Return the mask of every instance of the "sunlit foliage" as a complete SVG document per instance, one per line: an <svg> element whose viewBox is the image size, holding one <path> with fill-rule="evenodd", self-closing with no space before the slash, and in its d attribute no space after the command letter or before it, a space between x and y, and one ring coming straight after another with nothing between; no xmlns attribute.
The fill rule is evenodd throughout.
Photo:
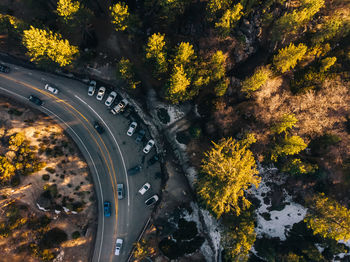
<svg viewBox="0 0 350 262"><path fill-rule="evenodd" d="M267 67L260 67L255 70L255 71L253 75L247 78L242 82L242 86L241 91L247 94L248 98L255 91L261 88L267 81L272 75L272 74L271 70Z"/></svg>
<svg viewBox="0 0 350 262"><path fill-rule="evenodd" d="M31 57L31 61L41 62L40 61L48 59L56 63L62 67L71 64L74 58L78 53L78 47L70 45L69 41L65 39L62 39L62 35L58 34L31 26L29 30L24 30L23 35L23 45L28 49L27 55Z"/></svg>
<svg viewBox="0 0 350 262"><path fill-rule="evenodd" d="M72 19L72 16L79 11L80 6L80 2L76 1L68 0L58 0L57 5L57 11L58 15L62 17L66 20L68 20Z"/></svg>
<svg viewBox="0 0 350 262"><path fill-rule="evenodd" d="M238 215L251 204L245 197L245 190L252 185L258 186L260 182L253 153L248 148L249 144L244 141L239 142L231 138L221 140L218 144L213 142L213 147L208 151L204 153L204 157L201 166L201 174L198 179L197 184L197 192L200 199L203 204L219 218L223 213L232 212Z"/></svg>
<svg viewBox="0 0 350 262"><path fill-rule="evenodd" d="M286 47L279 50L278 54L274 56L273 61L273 63L277 70L281 71L283 73L289 70L294 68L297 64L298 61L302 59L305 54L307 50L307 46L303 44L302 43L297 46L295 46L292 42L290 45Z"/></svg>
<svg viewBox="0 0 350 262"><path fill-rule="evenodd" d="M112 23L114 24L116 32L117 31L123 31L127 29L128 25L128 19L130 15L129 10L128 12L128 7L125 3L121 2L119 2L110 7L110 10L112 18Z"/></svg>

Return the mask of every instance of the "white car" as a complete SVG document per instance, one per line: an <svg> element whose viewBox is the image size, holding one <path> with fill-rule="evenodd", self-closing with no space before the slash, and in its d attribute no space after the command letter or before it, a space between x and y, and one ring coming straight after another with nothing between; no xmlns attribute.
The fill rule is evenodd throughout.
<svg viewBox="0 0 350 262"><path fill-rule="evenodd" d="M118 238L116 241L115 255L118 256L120 255L120 251L122 247L123 241L121 238Z"/></svg>
<svg viewBox="0 0 350 262"><path fill-rule="evenodd" d="M148 206L150 206L156 203L159 199L158 195L154 194L156 195L154 195L145 201L145 204Z"/></svg>
<svg viewBox="0 0 350 262"><path fill-rule="evenodd" d="M100 87L97 94L96 99L100 101L103 99L106 89L106 88L102 86L103 87Z"/></svg>
<svg viewBox="0 0 350 262"><path fill-rule="evenodd" d="M95 92L96 88L96 81L92 80L93 81L90 81L88 89L88 94L89 96L93 96Z"/></svg>
<svg viewBox="0 0 350 262"><path fill-rule="evenodd" d="M152 186L148 183L145 183L139 190L138 192L142 195L144 195L151 187Z"/></svg>
<svg viewBox="0 0 350 262"><path fill-rule="evenodd" d="M134 133L137 127L137 123L136 122L132 122L130 125L128 130L127 133L128 136L132 136Z"/></svg>
<svg viewBox="0 0 350 262"><path fill-rule="evenodd" d="M54 94L58 94L58 92L59 92L57 88L53 87L48 84L46 84L44 88L48 91Z"/></svg>
<svg viewBox="0 0 350 262"><path fill-rule="evenodd" d="M143 150L143 151L145 154L149 153L150 149L151 150L155 143L154 140L150 139L152 140L149 140Z"/></svg>
<svg viewBox="0 0 350 262"><path fill-rule="evenodd" d="M113 91L112 91L107 98L105 102L105 105L109 107L110 106L111 106L115 99L117 95L117 93Z"/></svg>

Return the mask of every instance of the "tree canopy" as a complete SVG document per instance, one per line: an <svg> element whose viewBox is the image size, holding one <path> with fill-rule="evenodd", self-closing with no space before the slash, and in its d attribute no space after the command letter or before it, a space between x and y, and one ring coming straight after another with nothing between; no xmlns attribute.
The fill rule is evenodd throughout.
<svg viewBox="0 0 350 262"><path fill-rule="evenodd" d="M284 114L280 120L271 127L273 128L271 128L274 133L280 134L284 132L287 132L288 129L292 129L298 121L294 114Z"/></svg>
<svg viewBox="0 0 350 262"><path fill-rule="evenodd" d="M65 39L62 39L62 35L58 34L31 26L29 30L23 30L23 39L22 39L24 46L28 49L27 55L31 57L31 61L39 62L45 60L50 60L56 63L62 67L71 64L75 57L79 52L77 47L70 45L69 41Z"/></svg>
<svg viewBox="0 0 350 262"><path fill-rule="evenodd" d="M278 143L277 143L272 151L271 158L273 161L277 161L278 157L280 156L284 156L293 155L297 154L303 150L307 147L307 145L301 137L297 136L286 136Z"/></svg>
<svg viewBox="0 0 350 262"><path fill-rule="evenodd" d="M251 151L247 148L249 144L244 141L237 141L231 138L223 139L217 144L213 142L213 147L208 151L204 153L204 157L201 166L201 174L198 179L197 184L197 192L203 204L219 218L222 214L231 211L237 215L239 215L241 211L250 206L250 202L245 197L245 190L252 185L258 186L260 182L260 178L257 171L254 157Z"/></svg>
<svg viewBox="0 0 350 262"><path fill-rule="evenodd" d="M166 98L173 103L176 104L182 101L188 100L188 99L192 97L187 96L186 91L190 84L190 81L187 76L182 65L178 66L179 65L174 65L174 69L172 74L171 75L169 80Z"/></svg>
<svg viewBox="0 0 350 262"><path fill-rule="evenodd" d="M165 34L155 33L148 38L148 42L146 48L146 59L147 59L153 62L155 67L156 73L165 73L167 70L167 58L165 43Z"/></svg>
<svg viewBox="0 0 350 262"><path fill-rule="evenodd" d="M346 241L350 240L350 211L345 207L341 205L335 200L327 197L323 194L319 194L312 197L308 204L309 204L309 210L308 214L305 219L305 221L309 227L313 230L314 234L319 234L323 237L333 239L337 241L341 240Z"/></svg>
<svg viewBox="0 0 350 262"><path fill-rule="evenodd" d="M267 67L260 67L255 70L255 71L253 75L247 78L242 82L242 86L241 91L247 94L248 98L255 91L256 91L262 87L267 81L271 76L272 74L271 70Z"/></svg>
<svg viewBox="0 0 350 262"><path fill-rule="evenodd" d="M119 2L110 7L110 8L112 19L112 23L114 24L116 32L117 31L123 31L127 29L128 25L128 19L130 15L128 11L128 7L125 3L121 2Z"/></svg>
<svg viewBox="0 0 350 262"><path fill-rule="evenodd" d="M80 2L76 1L68 0L58 0L57 5L57 11L58 15L62 17L66 20L68 20L72 19L72 16L79 11L80 6Z"/></svg>
<svg viewBox="0 0 350 262"><path fill-rule="evenodd" d="M295 46L292 42L290 45L286 47L279 50L278 54L274 56L273 61L273 63L277 70L281 71L283 73L289 70L294 68L297 64L297 62L303 58L307 50L307 46L303 44L302 43L297 46Z"/></svg>

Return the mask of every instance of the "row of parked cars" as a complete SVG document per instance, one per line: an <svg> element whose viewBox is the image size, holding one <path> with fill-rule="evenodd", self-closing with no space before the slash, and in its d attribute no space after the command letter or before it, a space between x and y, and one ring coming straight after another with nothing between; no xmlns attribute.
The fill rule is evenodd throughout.
<svg viewBox="0 0 350 262"><path fill-rule="evenodd" d="M124 110L127 105L129 104L128 100L124 99L122 99L119 103L112 107L113 102L115 101L117 97L117 93L115 91L111 91L113 92L110 92L106 99L105 104L107 107L110 107L110 111L112 114L116 114ZM100 87L99 87L97 91L96 98L98 101L102 101L106 93L106 88L102 86ZM93 97L96 91L96 81L92 80L89 84L88 91L88 95Z"/></svg>

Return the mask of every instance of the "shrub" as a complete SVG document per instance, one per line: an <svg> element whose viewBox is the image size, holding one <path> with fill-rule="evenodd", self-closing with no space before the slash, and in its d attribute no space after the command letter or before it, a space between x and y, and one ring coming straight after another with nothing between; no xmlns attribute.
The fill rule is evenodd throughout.
<svg viewBox="0 0 350 262"><path fill-rule="evenodd" d="M39 244L41 248L47 249L57 247L59 246L59 244L67 240L67 235L64 231L59 228L55 227L57 228L54 228L45 233Z"/></svg>
<svg viewBox="0 0 350 262"><path fill-rule="evenodd" d="M46 167L45 170L52 174L56 172L56 170L54 168L50 167Z"/></svg>
<svg viewBox="0 0 350 262"><path fill-rule="evenodd" d="M48 174L44 174L42 177L42 178L44 181L48 181L50 179L50 175Z"/></svg>
<svg viewBox="0 0 350 262"><path fill-rule="evenodd" d="M183 254L178 245L172 240L166 238L161 241L160 240L159 247L160 249L163 253L166 256L170 259L176 259L181 256L183 255Z"/></svg>
<svg viewBox="0 0 350 262"><path fill-rule="evenodd" d="M192 138L196 139L200 138L200 137L202 133L202 129L200 127L196 126L191 126L189 130L189 132Z"/></svg>
<svg viewBox="0 0 350 262"><path fill-rule="evenodd" d="M72 239L76 239L80 237L81 235L79 231L76 231L72 233Z"/></svg>
<svg viewBox="0 0 350 262"><path fill-rule="evenodd" d="M170 121L170 117L166 109L163 108L159 108L157 111L157 115L160 121L164 124L168 124Z"/></svg>
<svg viewBox="0 0 350 262"><path fill-rule="evenodd" d="M190 141L191 140L186 131L180 131L182 132L177 132L176 135L176 139L179 143L187 145Z"/></svg>

